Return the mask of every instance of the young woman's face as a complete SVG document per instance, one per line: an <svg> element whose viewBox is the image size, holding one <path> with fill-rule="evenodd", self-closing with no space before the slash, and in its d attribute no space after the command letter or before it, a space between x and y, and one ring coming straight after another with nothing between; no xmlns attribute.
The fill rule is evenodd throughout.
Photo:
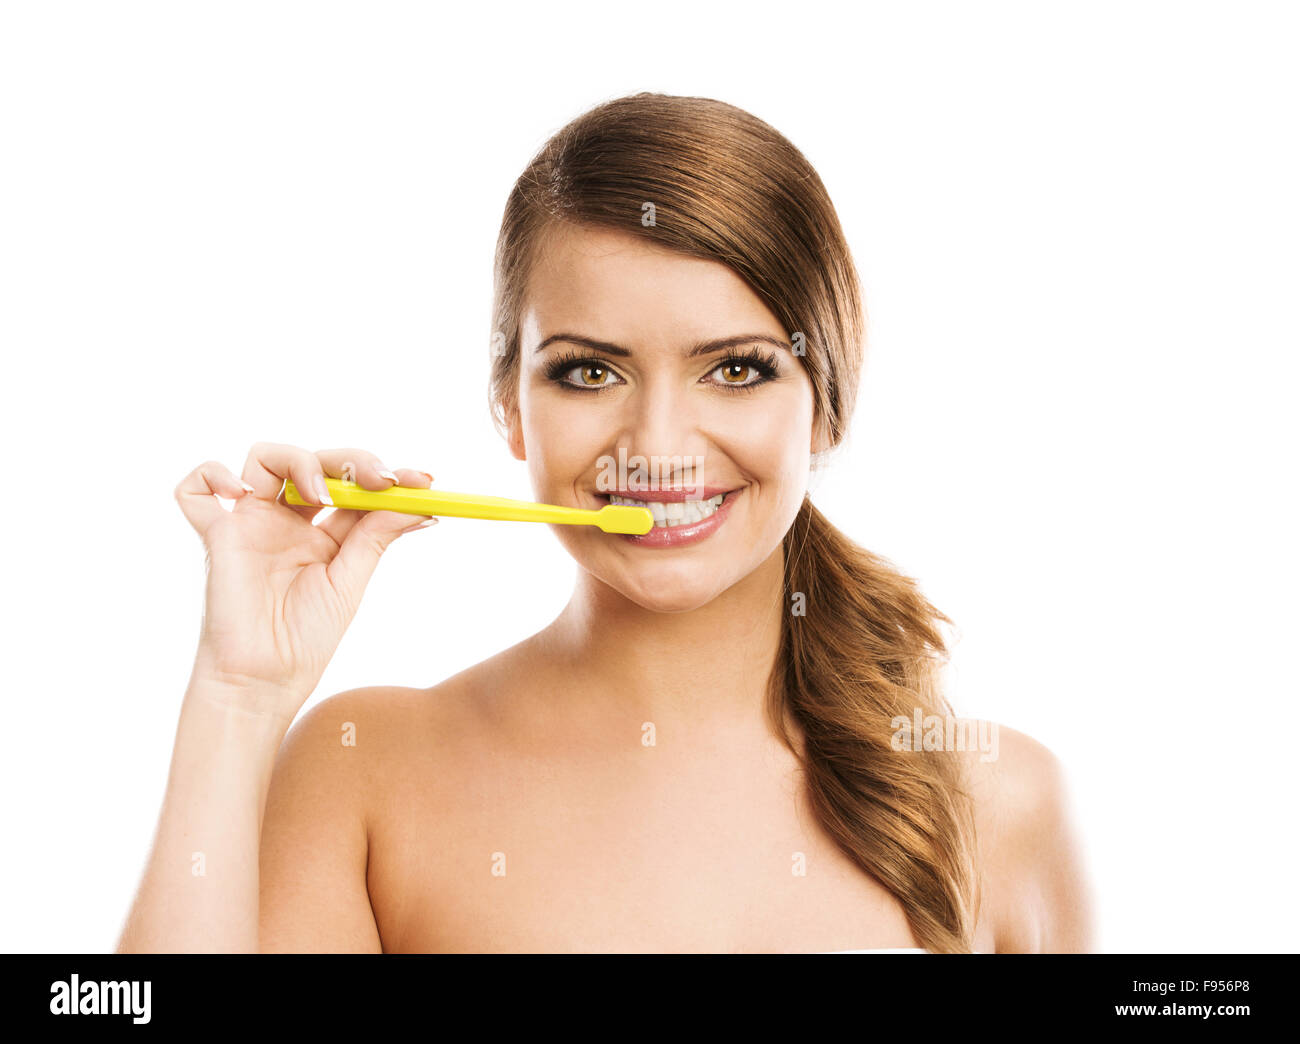
<svg viewBox="0 0 1300 1044"><path fill-rule="evenodd" d="M805 493L814 443L812 386L786 331L751 288L727 266L666 250L631 233L555 225L534 267L521 319L519 415L510 422L511 452L528 463L535 496L541 501L598 510L613 494L644 502L667 523L641 538L605 533L593 526L553 526L568 551L589 572L646 609L683 612L706 604L773 555L800 508ZM665 491L684 490L686 502L673 504ZM726 347L700 348L719 341L733 341ZM758 364L736 360L757 355Z"/></svg>

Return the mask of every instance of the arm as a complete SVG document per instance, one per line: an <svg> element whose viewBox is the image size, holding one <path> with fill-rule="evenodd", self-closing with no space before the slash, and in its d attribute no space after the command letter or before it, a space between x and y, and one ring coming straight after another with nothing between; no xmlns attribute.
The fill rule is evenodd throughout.
<svg viewBox="0 0 1300 1044"><path fill-rule="evenodd" d="M291 730L276 761L262 829L260 927L260 952L383 952L367 888L368 853L364 756L357 746L344 745L344 723L374 719L363 705L370 690L357 690L332 697L311 709ZM367 749L374 740L370 728L365 729Z"/></svg>
<svg viewBox="0 0 1300 1044"><path fill-rule="evenodd" d="M295 868L305 881L319 880L329 870L341 877L352 865L328 862L338 858L321 823L310 818L324 813L303 794L303 774L312 775L318 762L311 743L297 738L282 761L285 784L275 787L276 755L296 714L313 691L354 615L383 550L412 526L410 516L390 511L333 512L317 526L313 520L330 501L324 477L355 473L368 490L384 490L404 479L412 488L427 488L431 480L423 471L390 472L374 454L349 448L313 453L287 444L258 443L251 449L239 480L218 461L203 462L175 487L175 499L207 549L205 607L195 664L181 709L165 796L149 860L117 947L118 952L258 952L261 843L267 807L277 819L270 835L278 841L280 829L308 833L300 848L321 847L324 868ZM328 944L362 946L364 923L354 916ZM294 507L280 501L289 478L310 500ZM285 904L292 917L315 907ZM284 864L271 860L271 872L286 875ZM230 497L235 505L227 511L217 497Z"/></svg>
<svg viewBox="0 0 1300 1044"><path fill-rule="evenodd" d="M143 876L115 952L255 952L257 948L258 842L274 758L288 724L280 718L245 708L253 702L241 688L194 676L183 700L165 795L154 840Z"/></svg>

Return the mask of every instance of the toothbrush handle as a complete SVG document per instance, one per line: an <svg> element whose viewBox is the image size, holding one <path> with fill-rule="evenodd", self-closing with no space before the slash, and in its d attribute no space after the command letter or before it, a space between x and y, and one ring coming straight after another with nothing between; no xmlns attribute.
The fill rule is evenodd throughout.
<svg viewBox="0 0 1300 1044"><path fill-rule="evenodd" d="M607 506L597 511L490 496L429 489L394 486L382 491L370 491L354 483L326 476L325 483L335 508L362 510L386 510L412 514L508 521L530 521L563 524L581 524L596 525L609 532L647 532L650 527L641 528L637 523L640 517L632 521L633 529L627 529L631 511L650 513L644 509ZM303 499L291 480L286 480L284 493L286 504L313 506ZM615 523L618 528L606 528Z"/></svg>

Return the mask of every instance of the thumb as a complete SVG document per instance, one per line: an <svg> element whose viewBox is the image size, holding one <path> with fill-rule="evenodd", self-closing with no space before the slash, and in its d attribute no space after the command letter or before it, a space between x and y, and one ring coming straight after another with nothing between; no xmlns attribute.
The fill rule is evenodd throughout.
<svg viewBox="0 0 1300 1044"><path fill-rule="evenodd" d="M369 512L349 530L326 569L331 585L345 597L353 606L357 605L385 550L402 534L438 522L437 518L418 517L413 520L410 514L379 510Z"/></svg>

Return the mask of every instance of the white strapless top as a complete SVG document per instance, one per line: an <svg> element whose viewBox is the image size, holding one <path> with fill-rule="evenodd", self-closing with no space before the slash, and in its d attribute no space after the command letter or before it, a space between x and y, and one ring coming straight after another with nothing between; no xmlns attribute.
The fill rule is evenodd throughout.
<svg viewBox="0 0 1300 1044"><path fill-rule="evenodd" d="M872 949L854 949L842 951L824 951L821 953L830 954L854 954L877 953L929 953L923 948L914 948L894 948ZM974 954L979 954L980 951L973 951Z"/></svg>
<svg viewBox="0 0 1300 1044"><path fill-rule="evenodd" d="M823 953L832 954L853 954L876 953L927 953L926 949L913 947L911 948L893 948L871 949L854 949L842 951L823 951Z"/></svg>

